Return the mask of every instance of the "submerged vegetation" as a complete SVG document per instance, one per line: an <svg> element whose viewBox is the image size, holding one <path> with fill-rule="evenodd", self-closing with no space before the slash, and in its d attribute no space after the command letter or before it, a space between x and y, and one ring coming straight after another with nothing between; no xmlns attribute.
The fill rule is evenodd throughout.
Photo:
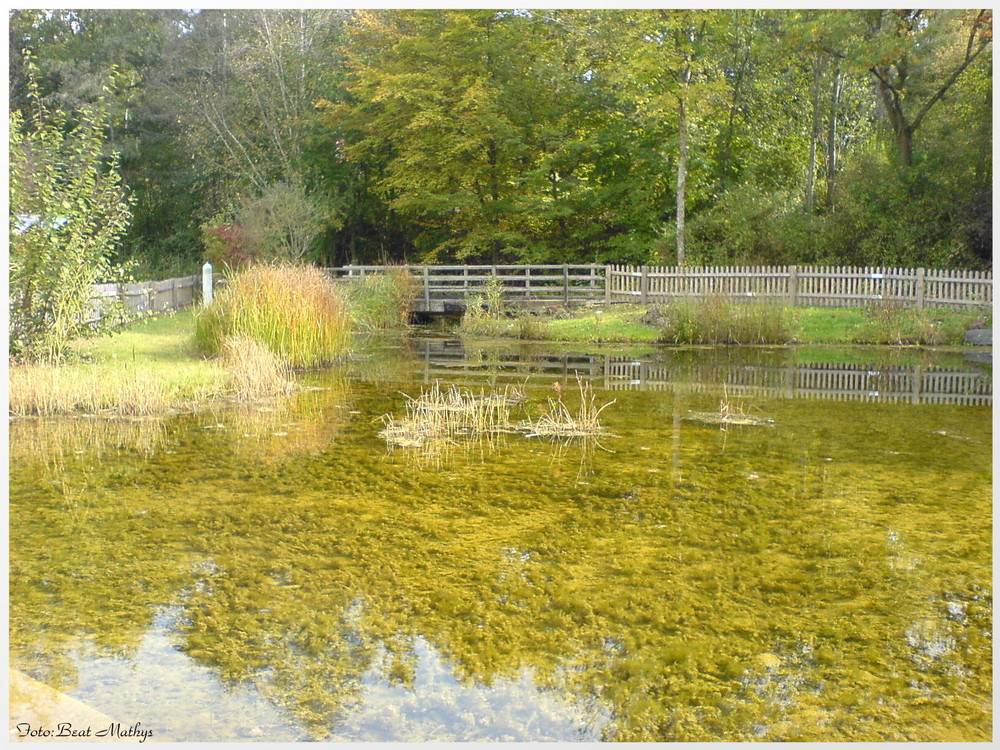
<svg viewBox="0 0 1000 750"><path fill-rule="evenodd" d="M797 353L758 350L661 353L683 370L662 378L680 389L597 391L598 401L618 399L599 419L617 438L580 473L575 446L561 455L541 440L509 435L488 456L457 446L443 468L412 460L413 450L386 451L371 417L404 409L400 390L417 397L423 377L353 382L345 395L336 370L312 371L300 377L314 387L263 411L251 405L130 423L121 434L105 420L20 420L11 425L10 560L10 656L12 666L115 717L143 704L143 724L173 739L202 742L208 734L192 717L207 704L233 718L216 722L212 740L470 740L781 741L988 740L992 731L991 424L989 408L755 395L751 401L780 428L704 428L682 420L685 413L717 409L724 378L705 375L714 362L735 371L792 360ZM538 417L553 391L528 382L523 403L510 405L510 421ZM471 387L474 395L491 395L516 378ZM575 416L577 389L572 384L561 397Z"/></svg>

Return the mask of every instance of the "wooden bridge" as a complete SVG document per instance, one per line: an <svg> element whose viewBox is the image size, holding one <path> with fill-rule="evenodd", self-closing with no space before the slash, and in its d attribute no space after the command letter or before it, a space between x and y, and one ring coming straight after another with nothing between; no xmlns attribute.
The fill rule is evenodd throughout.
<svg viewBox="0 0 1000 750"><path fill-rule="evenodd" d="M461 314L475 295L484 295L486 283L494 277L502 283L504 302L527 305L576 305L602 303L607 299L606 278L606 266L591 264L579 265L475 265L399 266L394 268L410 272L419 286L419 292L414 302L413 311L417 313L448 314ZM386 266L352 265L326 269L335 278L351 280L386 271Z"/></svg>

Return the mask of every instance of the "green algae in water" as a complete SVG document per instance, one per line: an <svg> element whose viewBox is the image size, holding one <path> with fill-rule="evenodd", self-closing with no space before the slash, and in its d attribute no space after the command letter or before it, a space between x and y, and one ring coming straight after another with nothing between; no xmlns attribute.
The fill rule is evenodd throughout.
<svg viewBox="0 0 1000 750"><path fill-rule="evenodd" d="M602 420L616 436L602 452L511 436L493 451L456 451L431 467L400 451L389 454L373 420L402 406L399 383L328 381L329 390L307 393L260 411L191 415L142 426L11 424L11 664L122 722L141 721L169 739L376 740L554 739L673 740L987 740L992 727L991 415L985 407L744 397L776 424L766 429L698 425L680 417L718 407L718 391L616 392ZM528 382L529 402L543 404L551 389Z"/></svg>

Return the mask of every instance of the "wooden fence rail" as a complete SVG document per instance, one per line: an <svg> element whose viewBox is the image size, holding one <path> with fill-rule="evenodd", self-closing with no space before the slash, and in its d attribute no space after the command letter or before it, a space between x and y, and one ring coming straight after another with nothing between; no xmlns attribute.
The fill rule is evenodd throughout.
<svg viewBox="0 0 1000 750"><path fill-rule="evenodd" d="M874 267L811 266L657 267L610 265L606 272L608 302L661 302L678 298L705 297L719 295L730 298L757 299L796 306L843 307L863 306L883 302L901 304L919 309L927 307L948 307L991 306L993 298L992 275L991 271L938 270Z"/></svg>
<svg viewBox="0 0 1000 750"><path fill-rule="evenodd" d="M153 313L181 309L190 305L201 298L201 275L189 276L156 281L121 284L96 284L87 314L89 322L99 320L103 314L106 300L120 299L132 313Z"/></svg>
<svg viewBox="0 0 1000 750"><path fill-rule="evenodd" d="M632 302L653 303L682 298L700 298L719 295L732 299L758 299L796 306L859 307L885 302L923 309L929 307L968 308L974 306L990 307L994 297L991 271L943 270L825 266L780 266L678 267L578 264L556 265L472 265L398 266L411 274L420 289L413 304L416 312L460 312L474 295L483 294L490 278L500 279L504 298L516 303L569 305ZM183 308L200 299L201 275L121 285L95 284L89 319L99 319L106 298L121 298L132 312L159 312ZM332 277L351 281L388 270L385 266L355 265L325 269Z"/></svg>

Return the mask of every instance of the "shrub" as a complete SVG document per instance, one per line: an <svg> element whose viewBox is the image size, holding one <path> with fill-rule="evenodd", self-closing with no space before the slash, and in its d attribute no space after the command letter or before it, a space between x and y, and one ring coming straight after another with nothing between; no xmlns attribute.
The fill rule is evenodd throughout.
<svg viewBox="0 0 1000 750"><path fill-rule="evenodd" d="M775 344L786 343L792 339L792 313L784 306L754 301L733 301L719 294L699 300L680 300L667 305L665 310L666 320L660 337L662 341L677 344Z"/></svg>
<svg viewBox="0 0 1000 750"><path fill-rule="evenodd" d="M865 311L867 319L856 334L856 340L861 343L895 345L938 345L962 342L964 332L974 313L963 315L954 313L942 312L935 313L928 310L912 310L890 299L870 305Z"/></svg>
<svg viewBox="0 0 1000 750"><path fill-rule="evenodd" d="M93 284L125 275L111 261L131 220L130 201L120 178L117 155L106 156L105 132L111 120L104 97L70 116L43 106L34 77L34 65L28 60L30 107L26 121L17 111L10 114L10 163L9 344L11 354L28 359L60 359L71 339L107 329L125 318L120 304L114 314L97 321L89 321Z"/></svg>
<svg viewBox="0 0 1000 750"><path fill-rule="evenodd" d="M347 306L335 282L320 269L301 266L254 266L233 277L211 305L197 316L196 339L201 349L209 354L219 354L225 337L244 336L258 342L292 367L309 367L333 361L346 353L350 342L350 321Z"/></svg>
<svg viewBox="0 0 1000 750"><path fill-rule="evenodd" d="M400 268L394 268L382 273L366 275L363 279L349 282L347 290L351 316L356 327L362 330L382 330L407 326L412 303L418 291L416 283L409 272Z"/></svg>
<svg viewBox="0 0 1000 750"><path fill-rule="evenodd" d="M266 186L258 196L245 202L237 218L247 245L251 249L254 256L270 262L298 262L303 259L323 225L322 214L318 205L307 193L303 184L296 180L271 183Z"/></svg>

